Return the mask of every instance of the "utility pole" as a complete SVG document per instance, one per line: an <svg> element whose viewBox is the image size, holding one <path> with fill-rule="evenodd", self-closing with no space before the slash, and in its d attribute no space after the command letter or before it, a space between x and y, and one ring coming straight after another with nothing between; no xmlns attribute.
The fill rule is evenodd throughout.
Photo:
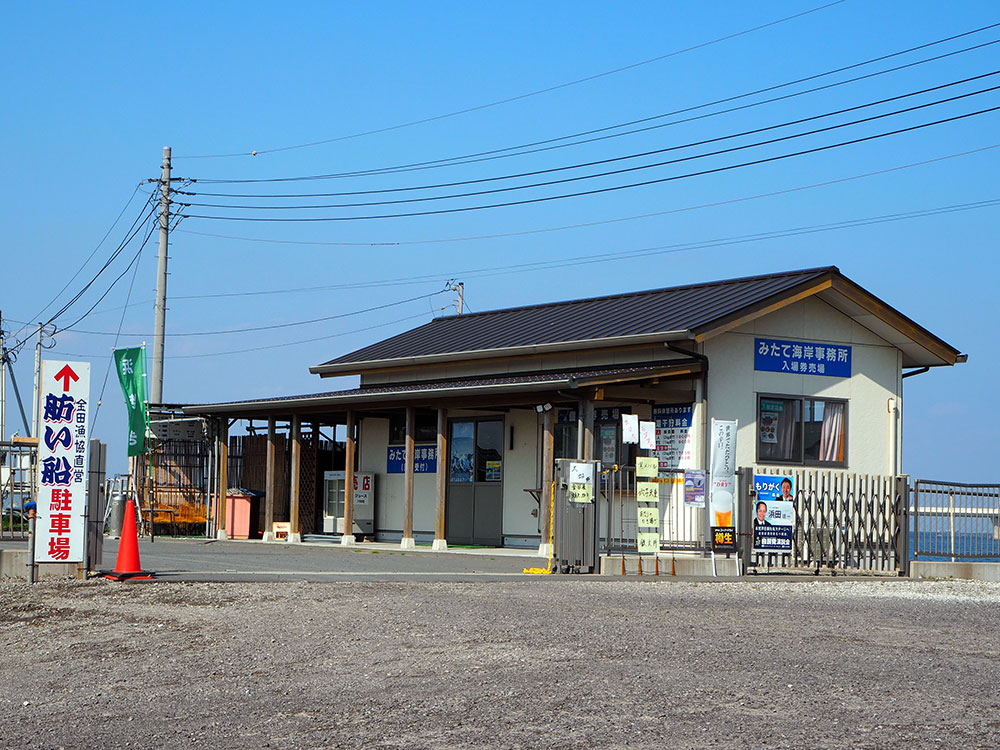
<svg viewBox="0 0 1000 750"><path fill-rule="evenodd" d="M464 307L464 282L459 282L451 287L452 291L456 291L458 295L457 306L457 314L462 316Z"/></svg>
<svg viewBox="0 0 1000 750"><path fill-rule="evenodd" d="M39 321L38 326L37 338L35 350L34 371L34 376L32 432L32 436L38 438L39 426L39 412L40 390L41 366L41 355L43 328L43 324Z"/></svg>
<svg viewBox="0 0 1000 750"><path fill-rule="evenodd" d="M162 403L163 370L166 300L168 245L170 214L171 147L163 147L163 157L160 182L161 197L160 202L160 226L155 309L152 383L151 384L151 403Z"/></svg>

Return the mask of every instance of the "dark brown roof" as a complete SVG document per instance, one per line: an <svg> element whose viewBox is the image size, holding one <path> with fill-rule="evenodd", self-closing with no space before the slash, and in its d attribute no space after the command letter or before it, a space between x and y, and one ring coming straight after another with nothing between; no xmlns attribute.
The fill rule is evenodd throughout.
<svg viewBox="0 0 1000 750"><path fill-rule="evenodd" d="M651 364L522 373L375 385L337 391L262 399L185 406L183 410L186 414L240 413L253 414L293 409L325 410L370 405L388 401L410 401L458 394L469 395L473 393L492 394L555 390L605 384L611 382L633 382L697 370L699 365L698 361L682 357Z"/></svg>
<svg viewBox="0 0 1000 750"><path fill-rule="evenodd" d="M838 271L834 266L689 285L438 318L424 325L331 360L310 370L316 372L328 366L540 345L661 333L674 334L694 333L761 301L785 295L791 290ZM685 338L681 334L664 338Z"/></svg>

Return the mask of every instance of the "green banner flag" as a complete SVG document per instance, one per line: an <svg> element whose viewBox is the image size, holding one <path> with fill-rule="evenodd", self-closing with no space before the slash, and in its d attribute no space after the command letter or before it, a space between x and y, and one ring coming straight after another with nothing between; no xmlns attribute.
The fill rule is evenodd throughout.
<svg viewBox="0 0 1000 750"><path fill-rule="evenodd" d="M148 405L146 395L144 350L138 347L133 348L114 350L113 355L118 376L125 398L129 416L128 457L142 455L145 451L148 415Z"/></svg>

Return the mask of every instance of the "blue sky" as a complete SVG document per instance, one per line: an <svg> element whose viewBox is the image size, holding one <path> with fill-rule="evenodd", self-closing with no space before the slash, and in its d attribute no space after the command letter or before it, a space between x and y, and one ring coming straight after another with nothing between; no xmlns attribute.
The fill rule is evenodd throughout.
<svg viewBox="0 0 1000 750"><path fill-rule="evenodd" d="M139 214L150 186L140 188L107 239L53 307L42 309L81 267L142 180L158 176L162 146L173 147L175 176L200 180L184 189L203 192L352 192L471 180L605 159L738 133L946 84L1000 70L1000 43L803 96L594 143L438 169L293 183L211 184L206 180L273 178L370 170L509 147L688 108L914 47L1000 21L995 2L846 2L717 43L705 44L824 4L797 2L617 3L172 3L168 10L135 4L18 6L6 15L4 70L6 102L0 158L5 282L0 303L8 331L48 317L95 273ZM965 353L969 363L906 380L904 395L904 470L923 478L995 482L986 423L998 403L993 387L1000 360L993 324L996 206L753 241L715 241L995 200L1000 137L996 112L790 159L659 184L531 205L432 216L315 223L257 223L187 218L172 235L164 398L171 402L198 402L327 390L340 384L308 375L307 367L454 310L455 294L432 295L453 277L463 281L471 311L831 264ZM780 155L1000 106L999 92L988 93L790 141L628 174L502 194L518 198L623 184ZM132 274L126 274L76 329L57 334L52 356L91 359L98 392L117 330ZM152 344L155 236L141 255L118 345ZM1000 86L994 76L792 128L723 142L719 149ZM999 28L770 94L789 93L1000 39ZM112 373L94 434L110 443L113 470L124 469L125 413ZM699 46L695 49L536 96L366 136L343 138L508 99ZM124 270L138 246L132 245L57 323L66 327L84 313ZM185 209L213 215L358 215L437 207L431 203L304 212ZM274 330L201 336L175 334L264 326L346 314L334 320ZM31 389L31 345L14 365L23 394ZM384 194L299 200L331 204L400 197ZM515 273L512 264L557 261L558 267ZM483 196L446 201L449 208L505 199ZM21 426L9 385L8 432ZM612 262L580 263L572 258L620 252ZM668 245L672 251L630 258L629 252ZM234 203L242 200L199 196L190 202ZM334 286L342 288L265 294L257 292ZM306 148L275 149L340 138ZM705 146L660 158L713 150Z"/></svg>

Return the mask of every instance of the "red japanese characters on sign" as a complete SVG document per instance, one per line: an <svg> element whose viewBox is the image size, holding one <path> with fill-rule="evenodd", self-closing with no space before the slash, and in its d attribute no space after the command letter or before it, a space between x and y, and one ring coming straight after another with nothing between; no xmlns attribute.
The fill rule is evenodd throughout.
<svg viewBox="0 0 1000 750"><path fill-rule="evenodd" d="M43 361L39 405L41 412L38 449L38 485L35 562L82 562L85 551L87 461L88 457L89 391L90 364L81 362Z"/></svg>

